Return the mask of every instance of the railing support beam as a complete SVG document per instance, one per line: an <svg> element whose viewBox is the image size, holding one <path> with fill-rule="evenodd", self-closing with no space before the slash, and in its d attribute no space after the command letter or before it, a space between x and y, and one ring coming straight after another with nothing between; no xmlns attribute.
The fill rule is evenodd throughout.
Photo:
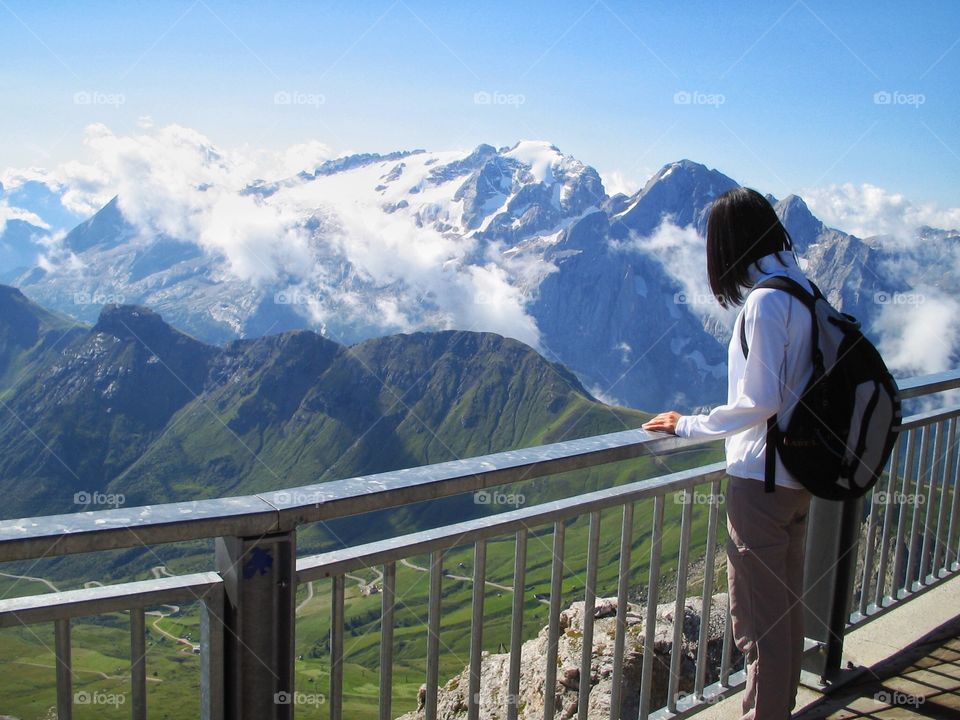
<svg viewBox="0 0 960 720"><path fill-rule="evenodd" d="M216 540L216 566L224 580L224 716L236 720L290 720L293 716L294 623L295 611L295 533L290 532L247 538L227 537Z"/></svg>
<svg viewBox="0 0 960 720"><path fill-rule="evenodd" d="M805 656L802 668L816 676L826 683L840 671L843 642L852 602L860 522L863 504L862 499L840 503L814 497L810 505L804 576L805 636L819 644L821 651Z"/></svg>

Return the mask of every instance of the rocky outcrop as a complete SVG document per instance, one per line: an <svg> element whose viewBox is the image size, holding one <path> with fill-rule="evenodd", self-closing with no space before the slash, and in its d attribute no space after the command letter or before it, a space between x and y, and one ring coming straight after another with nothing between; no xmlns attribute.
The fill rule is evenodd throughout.
<svg viewBox="0 0 960 720"><path fill-rule="evenodd" d="M556 687L548 689L544 687L548 634L546 627L522 646L519 693L516 701L520 720L542 719L545 691L556 694L556 718L565 720L576 716L581 684L580 670L585 602L576 602L561 613ZM600 598L596 600L590 687L589 718L609 718L613 675L617 598ZM621 717L636 717L639 707L645 628L643 607L630 603L627 608L621 710ZM483 653L481 667L480 716L486 720L505 720L510 698L508 692L510 653L495 654ZM673 602L657 606L651 708L666 705L674 628L674 606ZM702 600L694 597L683 608L679 693L692 693L702 612ZM467 667L439 690L437 717L441 720L460 720L468 715L469 671ZM708 684L716 680L720 664L727 597L722 593L713 597L708 620ZM402 716L401 720L423 720L424 685L420 693L419 709Z"/></svg>

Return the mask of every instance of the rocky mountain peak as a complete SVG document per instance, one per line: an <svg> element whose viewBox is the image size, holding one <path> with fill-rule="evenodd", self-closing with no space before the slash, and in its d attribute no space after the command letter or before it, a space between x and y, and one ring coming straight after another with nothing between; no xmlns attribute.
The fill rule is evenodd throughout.
<svg viewBox="0 0 960 720"><path fill-rule="evenodd" d="M114 196L108 203L89 219L80 224L68 233L64 241L65 246L75 253L80 253L96 247L100 247L105 249L118 246L135 234L135 229L124 217L119 207L118 196Z"/></svg>
<svg viewBox="0 0 960 720"><path fill-rule="evenodd" d="M795 248L798 252L803 252L811 245L817 242L820 236L825 230L823 223L814 216L802 198L796 195L790 195L775 204L775 209L785 227L793 240Z"/></svg>
<svg viewBox="0 0 960 720"><path fill-rule="evenodd" d="M165 322L160 315L147 307L136 305L121 305L111 304L104 307L92 332L100 332L108 334L122 340L127 339L142 340L146 342L153 340L163 340L176 331Z"/></svg>
<svg viewBox="0 0 960 720"><path fill-rule="evenodd" d="M631 233L642 237L652 234L668 215L677 226L694 225L701 234L705 234L706 220L713 201L717 196L737 186L736 182L722 173L690 160L682 160L666 165L648 181L644 188L625 201L620 200L620 206L625 208L611 218L611 234L618 239L627 238Z"/></svg>

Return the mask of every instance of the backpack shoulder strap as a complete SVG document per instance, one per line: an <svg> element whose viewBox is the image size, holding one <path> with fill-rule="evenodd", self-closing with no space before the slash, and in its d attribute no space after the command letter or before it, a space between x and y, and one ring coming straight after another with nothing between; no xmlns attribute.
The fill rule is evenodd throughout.
<svg viewBox="0 0 960 720"><path fill-rule="evenodd" d="M815 348L817 344L816 317L815 306L816 300L823 297L819 289L811 282L812 294L805 289L796 281L786 276L777 275L766 279L752 287L751 291L765 288L781 290L786 292L800 301L807 307L814 319L813 333ZM741 314L740 327L740 343L745 359L748 355L749 351L745 327L745 320Z"/></svg>
<svg viewBox="0 0 960 720"><path fill-rule="evenodd" d="M803 303L810 311L813 323L812 328L814 354L818 347L818 335L816 319L815 302L824 296L811 281L812 294L791 278L779 275L767 278L750 289L752 290L763 288L776 289L786 292ZM780 438L780 432L777 413L767 420L765 462L764 475L765 493L775 492L776 449ZM744 357L748 357L749 350L745 327L745 318L741 314L740 323L740 342Z"/></svg>
<svg viewBox="0 0 960 720"><path fill-rule="evenodd" d="M822 295L813 283L811 283L812 293L808 291L797 281L789 277L781 275L775 275L764 280L751 288L753 290L764 288L777 289L788 293L800 301L812 311L814 307L816 299Z"/></svg>

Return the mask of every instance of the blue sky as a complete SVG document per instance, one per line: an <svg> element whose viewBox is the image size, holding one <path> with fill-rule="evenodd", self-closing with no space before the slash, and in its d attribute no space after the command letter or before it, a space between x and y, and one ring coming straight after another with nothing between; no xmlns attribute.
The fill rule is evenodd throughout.
<svg viewBox="0 0 960 720"><path fill-rule="evenodd" d="M70 3L0 0L0 38L5 60L0 70L0 167L51 167L83 156L84 127L102 122L117 134L136 133L138 119L148 115L157 126L175 123L198 130L219 146L276 149L317 139L338 152L470 148L482 142L505 146L523 138L544 139L626 185L641 184L662 164L686 157L720 169L738 181L781 196L807 188L869 183L914 200L956 208L960 173L960 4L953 2L906 3L785 1L740 3L698 2L424 2L420 1L279 3L194 1Z"/></svg>

